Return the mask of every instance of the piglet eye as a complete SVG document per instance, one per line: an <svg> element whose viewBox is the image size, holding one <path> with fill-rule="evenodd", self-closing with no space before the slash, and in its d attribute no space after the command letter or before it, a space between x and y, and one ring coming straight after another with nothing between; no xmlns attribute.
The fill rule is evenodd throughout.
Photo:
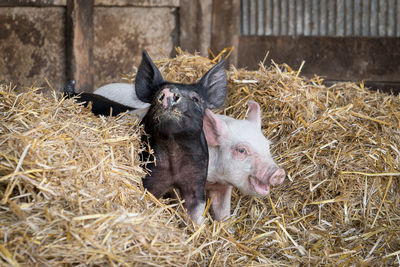
<svg viewBox="0 0 400 267"><path fill-rule="evenodd" d="M246 148L240 147L238 149L237 147L237 152L239 152L241 154L246 154L247 152Z"/></svg>
<svg viewBox="0 0 400 267"><path fill-rule="evenodd" d="M243 160L249 157L249 152L246 146L236 146L233 151L233 158L236 160Z"/></svg>

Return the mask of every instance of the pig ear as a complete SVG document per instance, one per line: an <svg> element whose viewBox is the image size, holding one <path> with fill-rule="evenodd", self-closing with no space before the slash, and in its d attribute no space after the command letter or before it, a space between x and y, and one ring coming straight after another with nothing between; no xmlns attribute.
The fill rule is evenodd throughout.
<svg viewBox="0 0 400 267"><path fill-rule="evenodd" d="M224 135L226 131L226 126L225 122L219 119L211 110L207 109L206 108L203 123L203 130L205 134L206 139L209 146L216 146L220 144L218 140L219 137Z"/></svg>
<svg viewBox="0 0 400 267"><path fill-rule="evenodd" d="M146 103L151 103L155 93L156 93L161 85L165 82L160 72L151 59L146 51L144 51L142 56L142 60L137 73L135 82L136 94L138 99Z"/></svg>
<svg viewBox="0 0 400 267"><path fill-rule="evenodd" d="M204 98L206 101L206 106L211 109L221 107L224 103L227 89L226 84L227 83L226 79L225 64L226 66L225 60L223 60L217 64L206 73L201 79L198 83L199 89L198 87L199 92Z"/></svg>
<svg viewBox="0 0 400 267"><path fill-rule="evenodd" d="M247 120L256 124L258 128L261 128L261 114L260 107L258 103L252 100L249 100L247 103L248 107L247 114Z"/></svg>

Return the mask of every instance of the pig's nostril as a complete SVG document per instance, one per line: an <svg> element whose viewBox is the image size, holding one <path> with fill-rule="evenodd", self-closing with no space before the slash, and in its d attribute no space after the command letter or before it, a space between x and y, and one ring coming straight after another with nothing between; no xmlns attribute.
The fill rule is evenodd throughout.
<svg viewBox="0 0 400 267"><path fill-rule="evenodd" d="M176 93L174 93L173 98L174 102L178 102L180 100L180 96Z"/></svg>
<svg viewBox="0 0 400 267"><path fill-rule="evenodd" d="M286 175L285 171L283 169L279 169L276 171L275 172L270 179L270 184L273 185L281 184L284 180Z"/></svg>
<svg viewBox="0 0 400 267"><path fill-rule="evenodd" d="M158 101L161 102L162 102L165 96L163 95L165 94L161 94L158 98Z"/></svg>

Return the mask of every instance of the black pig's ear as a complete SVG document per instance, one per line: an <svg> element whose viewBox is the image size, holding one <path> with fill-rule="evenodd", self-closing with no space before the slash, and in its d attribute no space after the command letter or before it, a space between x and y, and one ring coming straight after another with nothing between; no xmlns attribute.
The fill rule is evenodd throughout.
<svg viewBox="0 0 400 267"><path fill-rule="evenodd" d="M225 64L226 66L225 60L223 60L209 70L201 79L198 83L199 88L199 92L205 99L207 104L207 108L217 108L221 107L224 103L227 89L226 85L227 83L226 79Z"/></svg>
<svg viewBox="0 0 400 267"><path fill-rule="evenodd" d="M155 65L151 59L146 51L144 51L142 56L142 60L137 73L135 83L135 88L138 99L146 103L151 103L153 99L154 95L161 85L165 82L159 70Z"/></svg>

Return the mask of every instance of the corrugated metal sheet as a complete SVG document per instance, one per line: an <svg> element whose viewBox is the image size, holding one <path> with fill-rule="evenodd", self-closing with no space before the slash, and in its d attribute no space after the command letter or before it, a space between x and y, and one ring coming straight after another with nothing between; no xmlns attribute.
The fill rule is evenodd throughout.
<svg viewBox="0 0 400 267"><path fill-rule="evenodd" d="M240 35L295 36L354 36L377 37L400 37L400 0L241 0Z"/></svg>

